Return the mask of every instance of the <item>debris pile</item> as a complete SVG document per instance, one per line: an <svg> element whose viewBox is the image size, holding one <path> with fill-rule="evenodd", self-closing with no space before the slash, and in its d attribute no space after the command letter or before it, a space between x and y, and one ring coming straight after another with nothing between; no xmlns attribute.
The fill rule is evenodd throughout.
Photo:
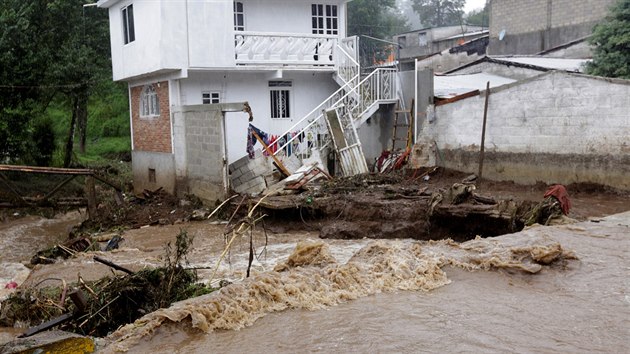
<svg viewBox="0 0 630 354"><path fill-rule="evenodd" d="M53 281L57 279L46 279L33 287L19 290L1 304L0 326L17 327L37 326L24 333L30 335L60 324L60 329L85 335L104 336L124 324L132 322L145 314L170 305L174 302L208 293L216 290L197 283L197 276L194 271L185 268L186 255L191 248L192 240L185 231L181 231L174 246L168 244L165 249L164 266L153 269L146 269L134 272L97 257L95 259L127 274L121 276L105 277L93 282L86 282L79 276L77 283L67 284L63 280L61 286L40 286L43 282Z"/></svg>

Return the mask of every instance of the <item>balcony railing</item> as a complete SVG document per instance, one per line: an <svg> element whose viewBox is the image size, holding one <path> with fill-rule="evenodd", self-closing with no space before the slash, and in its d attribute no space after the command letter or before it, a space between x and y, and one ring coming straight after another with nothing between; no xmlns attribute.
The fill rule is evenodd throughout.
<svg viewBox="0 0 630 354"><path fill-rule="evenodd" d="M241 65L276 65L299 66L327 66L334 67L335 63L336 48L338 37L333 35L299 34L256 32L236 32L235 37L235 46L236 64Z"/></svg>

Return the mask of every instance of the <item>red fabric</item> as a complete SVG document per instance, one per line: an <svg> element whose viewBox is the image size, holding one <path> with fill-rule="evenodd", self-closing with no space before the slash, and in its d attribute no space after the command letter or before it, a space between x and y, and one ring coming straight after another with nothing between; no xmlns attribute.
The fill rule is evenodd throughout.
<svg viewBox="0 0 630 354"><path fill-rule="evenodd" d="M545 192L544 197L545 198L552 196L554 197L560 202L562 211L566 215L568 216L571 205L568 194L565 187L562 185L553 185Z"/></svg>

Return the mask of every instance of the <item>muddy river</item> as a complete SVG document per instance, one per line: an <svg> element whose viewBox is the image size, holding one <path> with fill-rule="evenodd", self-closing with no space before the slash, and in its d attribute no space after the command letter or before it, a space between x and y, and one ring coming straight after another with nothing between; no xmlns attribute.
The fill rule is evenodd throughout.
<svg viewBox="0 0 630 354"><path fill-rule="evenodd" d="M254 233L254 245L259 256L254 261L251 278L244 280L250 239L243 237L235 238L232 250L217 267L225 242L223 235L224 225L200 222L185 224L185 229L194 239L188 266L197 268L202 281L216 283L221 278L234 283L217 292L177 303L170 307L147 315L135 323L121 328L99 343L99 352L160 353L200 353L391 352L409 353L422 352L630 352L630 212L569 225L532 228L515 234L469 241L461 244L445 241L424 242L408 240L319 240L317 233L301 232L269 234L266 249L264 234L259 230ZM52 220L34 218L11 221L0 226L1 281L21 274L25 285L32 285L44 279L54 277L76 282L78 274L85 279L96 279L112 272L109 268L92 261L93 252L51 265L38 266L29 274L15 264L27 262L36 250L63 238L66 229L81 219L82 214L71 214ZM126 230L121 249L97 254L134 270L161 264L164 244L175 239L182 225ZM0 334L0 342L12 339L19 331L5 328Z"/></svg>

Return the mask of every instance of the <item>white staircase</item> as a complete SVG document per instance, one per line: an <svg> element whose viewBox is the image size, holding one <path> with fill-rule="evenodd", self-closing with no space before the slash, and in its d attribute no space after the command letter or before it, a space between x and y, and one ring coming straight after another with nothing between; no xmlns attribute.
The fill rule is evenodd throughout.
<svg viewBox="0 0 630 354"><path fill-rule="evenodd" d="M282 158L286 147L290 144L296 144L295 140L302 136L309 136L313 138L310 144L303 142L298 152L298 157L302 158L310 156L313 149L318 149L320 153L331 147L335 148L342 158L342 174L349 175L368 172L363 156L356 130L361 125L376 112L381 104L389 104L397 102L397 70L390 68L380 68L376 69L366 76L361 78L358 60L358 37L350 37L343 40L336 47L338 60L333 78L340 85L339 89L292 126L281 136L285 136L290 132L298 130L298 134L278 147L274 155ZM330 130L340 137L342 132L347 144L344 151L350 148L355 150L342 153L339 147L339 139L334 139L335 144L331 144ZM351 154L353 163L351 167L344 164L343 159L344 154ZM325 112L329 112L327 120ZM337 113L332 116L330 112Z"/></svg>

